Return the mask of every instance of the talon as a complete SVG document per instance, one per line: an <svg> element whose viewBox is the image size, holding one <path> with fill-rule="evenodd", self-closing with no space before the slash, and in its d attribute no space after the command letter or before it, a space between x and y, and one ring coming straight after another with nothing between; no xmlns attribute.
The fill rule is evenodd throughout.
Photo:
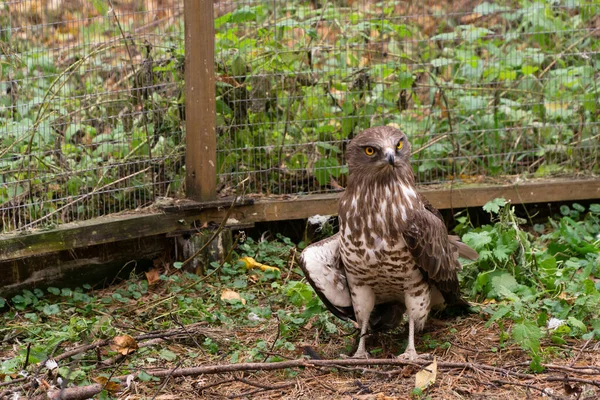
<svg viewBox="0 0 600 400"><path fill-rule="evenodd" d="M397 358L411 361L415 361L416 359L420 357L417 353L415 349L406 349L404 353L400 354Z"/></svg>
<svg viewBox="0 0 600 400"><path fill-rule="evenodd" d="M368 352L364 351L358 351L350 358L357 359L368 359L370 355Z"/></svg>

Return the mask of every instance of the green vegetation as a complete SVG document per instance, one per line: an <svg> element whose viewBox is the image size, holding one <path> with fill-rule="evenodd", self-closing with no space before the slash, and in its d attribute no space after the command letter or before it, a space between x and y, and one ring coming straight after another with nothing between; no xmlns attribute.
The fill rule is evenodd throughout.
<svg viewBox="0 0 600 400"><path fill-rule="evenodd" d="M551 220L545 225L535 225L531 234L520 227L527 222L515 216L513 207L502 199L497 199L483 207L495 217L495 223L475 229L468 228L469 223L466 216L459 217L459 231L469 231L463 235L463 240L479 252L480 256L477 262L467 265L463 272L463 287L470 288L470 295L476 299L484 300L483 311L492 314L487 324L497 323L501 330L501 337L504 341L510 337L531 353L533 362L531 366L532 370L540 370L544 351L540 346L540 339L548 334L554 344L564 344L566 338L576 337L585 339L600 338L600 204L592 204L588 210L575 202L572 207L564 206L560 209L562 216ZM510 332L505 332L507 321L512 322Z"/></svg>
<svg viewBox="0 0 600 400"><path fill-rule="evenodd" d="M15 346L1 350L0 376L5 382L16 378L27 361L28 370L35 370L35 363L61 355L67 348L127 334L154 333L187 327L173 343L141 347L117 363L99 364L98 360L83 353L75 356L76 362L59 361L59 373L78 384L86 384L99 377L117 376L176 364L181 367L226 360L231 363L259 361L281 361L288 357L297 358L303 344L310 343L330 358L351 350L353 326L334 318L322 305L302 276L295 262L300 249L287 238L279 236L270 241L247 238L236 246L229 261L211 264L204 277L172 269L131 276L129 280L107 290L93 290L89 287L25 291L10 299L0 299L0 307L6 308L0 319L0 336ZM473 318L487 320L488 335L500 338L496 347L477 351L500 352L516 343L529 354L531 371L539 372L552 356L567 351L560 346L573 339L600 339L600 205L594 203L587 209L578 204L561 207L561 214L527 231L527 222L516 217L512 206L501 198L484 206L494 219L492 224L473 229L467 216L459 216L457 230L466 242L480 252L480 260L464 265L460 282L465 292L482 312ZM385 357L400 352L405 343L405 333L395 332L379 339L387 343L385 348L373 347L373 355ZM425 332L416 342L425 352L451 347L448 337L433 337ZM274 271L247 270L246 262L234 261L247 256L279 269ZM100 360L119 358L119 348L101 349ZM448 334L456 333L461 325L457 322ZM150 379L149 375L141 374L140 379Z"/></svg>
<svg viewBox="0 0 600 400"><path fill-rule="evenodd" d="M517 174L539 177L557 173L572 174L598 171L598 56L600 45L595 28L600 11L596 1L519 1L484 2L473 9L455 10L450 2L418 3L385 0L381 2L324 2L316 9L314 1L268 2L243 5L216 18L216 46L219 190L228 195L246 177L248 192L264 194L301 193L330 190L345 180L344 141L360 130L376 124L396 123L410 135L416 153L415 171L421 183ZM110 15L101 1L85 10L71 10L77 17L65 35L60 16L1 13L0 25L12 28L1 33L6 44L0 62L3 90L12 95L0 97L0 202L4 232L42 218L42 224L67 222L137 207L153 200L154 196L178 194L182 189L184 140L183 31L181 18L156 27L157 35L135 36L128 51L120 37L130 33L126 24L122 33ZM18 35L16 29L40 21L50 24L47 30L38 24L28 36ZM68 51L48 51L46 41L58 48L69 45ZM100 45L82 45L92 36Z"/></svg>

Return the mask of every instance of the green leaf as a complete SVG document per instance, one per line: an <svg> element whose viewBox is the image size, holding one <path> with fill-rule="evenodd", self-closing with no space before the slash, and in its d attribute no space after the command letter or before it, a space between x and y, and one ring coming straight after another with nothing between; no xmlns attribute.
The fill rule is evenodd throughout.
<svg viewBox="0 0 600 400"><path fill-rule="evenodd" d="M478 6L474 8L473 12L479 14L483 16L492 14L500 12L508 11L511 9L510 8L491 3L490 3L486 1L478 5Z"/></svg>
<svg viewBox="0 0 600 400"><path fill-rule="evenodd" d="M158 381L159 379L150 375L144 371L142 370L137 374L137 378L144 382L154 381Z"/></svg>
<svg viewBox="0 0 600 400"><path fill-rule="evenodd" d="M247 69L246 68L246 63L243 57L244 56L242 56L238 54L234 59L232 63L232 71L234 76L239 77L246 76Z"/></svg>
<svg viewBox="0 0 600 400"><path fill-rule="evenodd" d="M313 173L315 177L320 185L325 185L329 184L331 177L337 177L341 172L337 159L333 158L323 158L316 161L313 168Z"/></svg>
<svg viewBox="0 0 600 400"><path fill-rule="evenodd" d="M494 313L486 323L485 326L487 328L493 324L496 321L503 318L504 317L512 311L512 308L508 306L500 306Z"/></svg>
<svg viewBox="0 0 600 400"><path fill-rule="evenodd" d="M504 207L507 203L507 201L503 198L497 198L493 200L488 202L483 206L483 210L489 213L497 214L499 212L500 208L500 207Z"/></svg>
<svg viewBox="0 0 600 400"><path fill-rule="evenodd" d="M47 289L49 293L56 295L60 295L61 292L60 289L53 287L48 287Z"/></svg>
<svg viewBox="0 0 600 400"><path fill-rule="evenodd" d="M43 313L49 316L58 314L60 311L60 309L58 305L56 304L49 304L45 306L44 306L42 312L43 310Z"/></svg>
<svg viewBox="0 0 600 400"><path fill-rule="evenodd" d="M587 328L585 324L583 322L576 318L571 316L571 317L568 318L567 321L569 325L578 329L582 332L587 332Z"/></svg>
<svg viewBox="0 0 600 400"><path fill-rule="evenodd" d="M456 63L456 61L454 60L442 57L431 60L430 62L432 66L438 68L438 67L442 67Z"/></svg>
<svg viewBox="0 0 600 400"><path fill-rule="evenodd" d="M500 261L507 261L509 258L509 253L510 255L511 251L509 248L504 245L500 244L501 245L497 245L493 250L493 253L496 258Z"/></svg>
<svg viewBox="0 0 600 400"><path fill-rule="evenodd" d="M176 358L177 360L177 355L173 352L167 349L162 349L159 353L160 358L161 358L167 361L174 361Z"/></svg>
<svg viewBox="0 0 600 400"><path fill-rule="evenodd" d="M520 286L516 280L514 276L507 272L501 272L500 275L493 276L490 281L491 289L489 293L488 292L488 297L493 297L506 298L512 300L519 299L514 293Z"/></svg>
<svg viewBox="0 0 600 400"><path fill-rule="evenodd" d="M486 245L492 242L492 237L490 233L486 231L480 232L470 232L462 236L463 242L477 250L482 248Z"/></svg>
<svg viewBox="0 0 600 400"><path fill-rule="evenodd" d="M540 346L540 340L542 337L542 331L537 325L532 322L528 321L523 321L523 322L515 324L512 329L512 337L515 341L518 344L524 349L529 351L534 354L538 353Z"/></svg>
<svg viewBox="0 0 600 400"><path fill-rule="evenodd" d="M173 263L173 267L176 269L181 269L183 266L183 262L178 262L180 261Z"/></svg>

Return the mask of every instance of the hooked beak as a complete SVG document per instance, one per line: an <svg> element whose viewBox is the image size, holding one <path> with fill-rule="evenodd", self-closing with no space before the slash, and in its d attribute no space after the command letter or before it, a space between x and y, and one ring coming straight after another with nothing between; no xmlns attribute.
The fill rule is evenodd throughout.
<svg viewBox="0 0 600 400"><path fill-rule="evenodd" d="M391 151L387 151L386 154L386 159L388 163L392 166L396 165L395 164L395 156L393 152Z"/></svg>

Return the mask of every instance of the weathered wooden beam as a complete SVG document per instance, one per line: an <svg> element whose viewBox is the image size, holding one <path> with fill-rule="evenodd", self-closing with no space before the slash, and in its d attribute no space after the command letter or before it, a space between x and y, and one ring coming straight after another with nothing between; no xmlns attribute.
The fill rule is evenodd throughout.
<svg viewBox="0 0 600 400"><path fill-rule="evenodd" d="M54 230L17 235L0 235L0 261L4 261L70 249L173 232L179 230L188 231L209 222L220 223L226 214L231 200L203 204L188 201L162 205L163 211L154 211L143 214L130 214L104 217L88 221L63 225ZM502 197L516 203L533 203L595 199L600 199L600 179L535 181L499 186L456 186L448 188L421 188L421 192L439 209L478 207L495 198ZM230 215L228 224L234 225L307 218L315 214L329 215L337 213L337 204L340 193L299 196L291 199L264 199L235 206Z"/></svg>
<svg viewBox="0 0 600 400"><path fill-rule="evenodd" d="M184 0L185 48L186 138L186 196L192 200L201 201L208 201L216 198L216 93L214 67L215 44L213 6L213 0Z"/></svg>
<svg viewBox="0 0 600 400"><path fill-rule="evenodd" d="M161 235L135 239L97 246L65 250L37 256L7 261L0 261L0 297L7 298L26 289L41 287L56 286L60 287L79 286L83 283L94 285L104 286L111 283L116 275L123 279L127 279L131 271L137 267L144 268L150 267L154 259L168 253L174 242Z"/></svg>

